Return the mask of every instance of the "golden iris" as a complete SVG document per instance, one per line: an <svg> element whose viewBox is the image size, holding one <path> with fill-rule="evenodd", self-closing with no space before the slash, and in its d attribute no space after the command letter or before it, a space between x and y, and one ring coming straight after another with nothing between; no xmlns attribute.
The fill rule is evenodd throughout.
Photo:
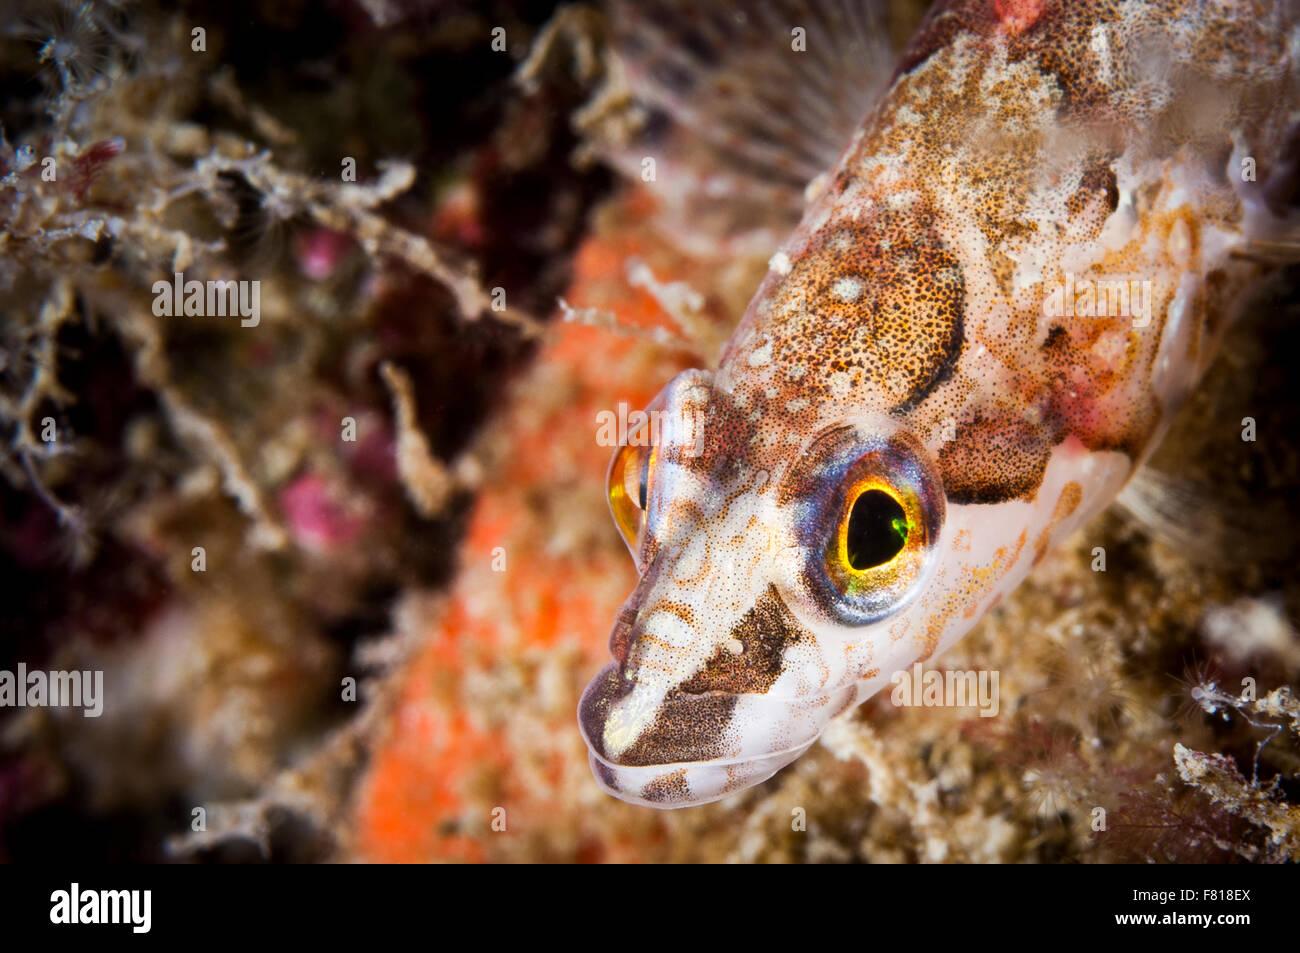
<svg viewBox="0 0 1300 953"><path fill-rule="evenodd" d="M612 459L607 478L607 491L610 508L616 524L628 545L635 552L638 548L645 525L649 495L649 480L656 448L626 445L618 449Z"/></svg>
<svg viewBox="0 0 1300 953"><path fill-rule="evenodd" d="M826 554L826 569L841 591L847 594L877 591L903 581L916 571L925 545L924 516L917 494L898 490L879 474L871 474L851 487L844 497L845 501L836 532L830 538Z"/></svg>

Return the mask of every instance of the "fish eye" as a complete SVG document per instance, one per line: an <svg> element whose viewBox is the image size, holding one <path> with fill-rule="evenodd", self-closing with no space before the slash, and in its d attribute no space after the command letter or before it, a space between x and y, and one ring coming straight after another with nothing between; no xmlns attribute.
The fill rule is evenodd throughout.
<svg viewBox="0 0 1300 953"><path fill-rule="evenodd" d="M843 624L862 625L882 618L900 609L918 590L933 561L932 557L944 515L944 497L937 477L920 443L901 433L887 439L864 437L853 427L841 427L827 433L810 447L795 479L785 491L798 498L801 516L797 530L807 558L801 579L815 609Z"/></svg>
<svg viewBox="0 0 1300 953"><path fill-rule="evenodd" d="M927 538L933 513L927 514L922 494L912 483L913 474L890 458L896 454L876 451L861 458L846 476L844 491L832 495L830 505L839 507L839 522L826 540L822 567L840 614L860 623L865 616L878 617L898 609L923 571L929 549ZM867 469L866 477L851 471Z"/></svg>
<svg viewBox="0 0 1300 953"><path fill-rule="evenodd" d="M628 444L619 448L612 458L607 477L607 493L610 509L618 529L635 557L639 550L647 519L650 479L655 448Z"/></svg>

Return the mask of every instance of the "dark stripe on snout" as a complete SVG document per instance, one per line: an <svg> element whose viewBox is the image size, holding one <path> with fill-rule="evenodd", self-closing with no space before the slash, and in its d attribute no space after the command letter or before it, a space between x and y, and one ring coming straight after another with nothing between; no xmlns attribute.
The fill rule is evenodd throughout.
<svg viewBox="0 0 1300 953"><path fill-rule="evenodd" d="M788 646L805 636L804 630L790 614L774 586L770 585L762 598L733 628L729 637L741 643L742 651L737 654L724 645L717 648L703 669L679 688L684 693L728 692L738 694L759 694L767 692L782 672L784 654Z"/></svg>
<svg viewBox="0 0 1300 953"><path fill-rule="evenodd" d="M626 750L614 755L604 749L604 728L615 707L632 692L635 683L625 676L619 663L608 665L588 687L579 705L579 718L593 751L613 765L644 766L713 760L735 749L737 742L731 730L731 719L740 695L766 693L782 673L785 649L798 640L812 637L792 618L773 585L769 587L757 603L732 629L727 639L739 642L743 651L735 654L724 645L716 650L702 669L681 685L670 690L660 704L653 721ZM621 638L621 657L627 657L627 641L634 644L639 636L632 618L622 620L627 630Z"/></svg>
<svg viewBox="0 0 1300 953"><path fill-rule="evenodd" d="M580 701L579 718L588 741L597 754L611 763L624 766L645 766L714 759L722 754L733 709L738 701L734 696L720 694L702 695L686 694L677 689L671 690L662 701L652 724L640 733L631 747L616 756L604 749L604 727L615 705L633 691L633 684L623 678L617 665L608 665L589 686Z"/></svg>
<svg viewBox="0 0 1300 953"><path fill-rule="evenodd" d="M674 689L664 699L652 725L638 736L634 744L614 761L625 766L640 766L711 760L724 754L731 717L738 699L730 695L690 695Z"/></svg>

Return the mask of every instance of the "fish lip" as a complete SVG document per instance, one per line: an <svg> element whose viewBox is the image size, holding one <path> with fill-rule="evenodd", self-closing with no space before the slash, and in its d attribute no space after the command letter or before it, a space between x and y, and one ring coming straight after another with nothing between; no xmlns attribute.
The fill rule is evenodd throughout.
<svg viewBox="0 0 1300 953"><path fill-rule="evenodd" d="M588 758L594 780L607 795L625 803L661 811L673 811L696 807L729 799L767 781L799 756L802 752L765 766L759 774L746 778L739 784L729 781L722 785L715 785L703 792L692 790L689 796L679 799L662 799L645 796L645 785L654 781L653 772L661 772L674 766L648 766L641 770L608 766L589 751ZM715 766L710 762L686 764L671 773L690 773L701 770L730 772L733 768ZM629 783L628 771L645 771L646 775Z"/></svg>

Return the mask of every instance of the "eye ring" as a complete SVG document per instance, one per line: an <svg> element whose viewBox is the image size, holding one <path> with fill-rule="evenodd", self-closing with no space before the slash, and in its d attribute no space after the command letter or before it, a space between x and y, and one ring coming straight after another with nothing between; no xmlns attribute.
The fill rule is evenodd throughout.
<svg viewBox="0 0 1300 953"><path fill-rule="evenodd" d="M844 625L864 625L897 612L917 593L932 568L945 510L941 482L922 445L903 431L884 437L861 434L856 426L846 425L823 433L809 448L798 468L798 475L783 491L797 498L800 514L795 530L805 553L802 587L815 610Z"/></svg>

